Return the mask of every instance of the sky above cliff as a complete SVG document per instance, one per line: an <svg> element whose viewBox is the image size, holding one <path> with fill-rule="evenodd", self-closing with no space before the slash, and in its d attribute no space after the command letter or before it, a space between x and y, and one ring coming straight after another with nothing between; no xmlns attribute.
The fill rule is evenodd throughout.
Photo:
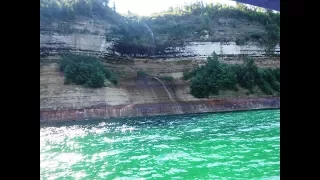
<svg viewBox="0 0 320 180"><path fill-rule="evenodd" d="M128 10L133 13L140 15L151 15L152 13L159 12L165 10L166 10L171 6L175 7L176 6L180 5L189 4L193 2L196 2L196 0L110 0L109 2L109 6L113 8L113 2L115 2L116 10L117 12L123 14L121 13L127 14ZM235 1L227 0L201 0L205 3L215 3L226 4L231 6L235 6L236 2Z"/></svg>

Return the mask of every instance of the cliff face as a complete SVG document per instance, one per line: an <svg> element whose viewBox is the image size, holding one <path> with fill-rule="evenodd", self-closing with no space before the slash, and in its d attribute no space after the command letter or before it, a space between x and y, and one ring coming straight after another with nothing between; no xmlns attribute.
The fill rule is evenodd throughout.
<svg viewBox="0 0 320 180"><path fill-rule="evenodd" d="M218 96L213 96L207 99L200 99L193 97L190 93L189 83L183 80L183 72L188 72L205 63L205 57L209 56L213 51L220 55L226 55L220 60L226 63L235 64L239 64L244 61L239 55L247 54L253 56L256 64L260 67L267 67L276 68L280 67L280 57L267 57L263 56L263 48L251 43L239 46L234 42L205 42L207 38L198 39L190 43L178 53L164 59L158 58L150 60L144 59L133 59L129 61L119 61L118 58L112 57L109 49L112 44L110 30L113 25L101 20L96 20L85 18L78 18L74 21L70 22L54 22L47 24L41 22L40 27L40 72L40 121L48 122L53 121L60 121L74 119L83 119L95 117L115 117L170 114L204 112L212 112L228 110L240 110L256 108L280 108L280 99L275 99L271 96L266 96L258 92L254 95L246 95L246 90L241 89L237 92L227 91ZM90 89L75 85L64 85L64 75L59 72L57 62L51 62L50 59L59 59L59 53L68 52L85 54L103 57L110 56L107 58L103 58L103 62L107 67L116 71L119 75L119 85L94 89ZM136 72L140 70L153 75L164 76L171 76L175 79L171 82L165 82L166 90L162 84L151 78L144 80L139 79ZM216 100L219 99L229 99L221 104L215 102L210 104L208 100ZM245 99L256 97L260 97L260 100L245 101ZM151 107L157 107L145 113L145 106ZM278 45L276 49L276 54L280 54L280 48ZM234 98L243 99L233 101ZM169 98L170 94L173 98L173 100ZM158 104L165 104L158 107Z"/></svg>
<svg viewBox="0 0 320 180"><path fill-rule="evenodd" d="M112 24L109 24L104 21L100 20L96 20L82 17L83 18L77 18L76 20L67 22L65 21L59 21L48 23L40 22L40 56L45 57L50 56L54 56L60 53L66 52L79 53L94 55L107 55L108 51L106 50L110 43L106 41L106 36Z"/></svg>
<svg viewBox="0 0 320 180"><path fill-rule="evenodd" d="M101 20L93 19L81 17L73 21L65 22L60 21L48 23L40 23L40 56L43 57L54 56L60 53L67 52L87 54L97 56L109 56L113 53L109 50L112 46L113 42L112 43L111 26L117 26ZM180 48L178 53L167 57L184 57L205 58L213 52L225 55L234 55L245 54L255 56L262 56L265 48L253 43L249 43L245 45L236 45L236 43L232 41L222 43L218 42L208 42L208 38L202 36L187 44L184 48ZM234 31L226 26L223 32L228 34ZM280 48L278 44L275 48L275 54L280 54ZM224 34L219 33L219 37Z"/></svg>
<svg viewBox="0 0 320 180"><path fill-rule="evenodd" d="M106 118L136 117L143 116L168 115L172 114L193 113L216 112L234 111L255 109L280 108L280 98L257 98L255 99L245 99L223 100L214 100L186 103L154 103L131 105L123 105L108 107L100 107L84 109L61 110L47 111L40 111L40 123L46 123L59 122L69 120L67 121L85 120L97 118L97 119Z"/></svg>
<svg viewBox="0 0 320 180"><path fill-rule="evenodd" d="M205 62L202 60L184 60L174 59L165 61L163 60L142 60L136 59L131 64L105 63L107 67L116 71L119 75L119 85L112 87L105 87L97 89L91 89L76 85L64 85L64 75L58 71L58 63L47 63L40 67L40 110L47 110L70 109L79 109L100 106L106 107L110 106L134 104L172 102L169 97L167 92L161 83L152 78L142 79L137 76L137 71L141 70L149 74L161 76L171 76L175 79L171 82L163 81L170 94L174 98L174 102L189 101L201 101L202 99L195 98L191 95L188 81L183 80L183 72L187 72L192 70ZM263 97L265 95L257 93L249 96L245 94L247 90L241 89L237 92L229 91L224 91L221 95L210 98L247 98L257 96ZM281 66L279 58L267 59L255 58L256 64L261 67L270 67L272 68ZM224 59L224 63L242 63L242 59Z"/></svg>

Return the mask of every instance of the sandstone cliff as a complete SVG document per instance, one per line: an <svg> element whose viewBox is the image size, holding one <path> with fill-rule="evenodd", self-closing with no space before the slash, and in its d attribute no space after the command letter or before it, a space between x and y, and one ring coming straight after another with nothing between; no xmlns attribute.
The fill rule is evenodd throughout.
<svg viewBox="0 0 320 180"><path fill-rule="evenodd" d="M103 57L115 55L110 49L113 43L112 39L111 28L117 24L112 24L102 20L84 17L79 17L71 21L56 21L48 23L40 22L40 57L46 58L66 52L86 54ZM264 47L255 43L250 43L243 45L236 45L235 41L219 42L211 42L201 37L192 42L189 42L184 48L180 48L178 53L177 53L166 58L179 57L194 57L195 59L204 58L214 52L218 54L229 55L234 55L245 54L253 56L262 56L264 53ZM233 30L227 27L221 27L226 34L225 37L229 37L227 34L233 33ZM275 54L280 54L280 47L278 44L275 48ZM218 37L222 36L221 33Z"/></svg>
<svg viewBox="0 0 320 180"><path fill-rule="evenodd" d="M253 43L242 45L238 45L234 42L209 42L203 37L193 42L191 42L177 53L172 56L168 56L164 58L146 59L132 59L125 61L117 56L117 53L113 54L110 50L113 42L110 32L111 27L116 25L100 20L83 17L78 17L77 19L69 22L59 21L48 23L40 23L40 107L41 114L54 111L59 113L64 110L72 111L82 109L90 109L103 108L120 114L112 117L122 117L121 113L126 112L133 116L144 113L136 112L133 107L137 107L143 104L176 103L186 103L191 102L198 103L197 107L200 113L201 102L205 99L199 99L194 97L190 94L189 83L183 80L183 73L191 70L205 63L205 58L214 52L221 56L221 61L232 64L238 64L242 63L241 55L249 55L254 57L256 64L260 67L280 67L280 56L268 57L263 55L264 51L263 48ZM63 85L64 76L58 70L59 53L60 54L65 52L87 54L100 57L106 66L119 74L119 85L95 89L90 89L75 85ZM165 82L169 92L174 98L174 103L169 97L168 93L165 89L162 84L151 78L147 82L139 83L139 78L136 73L141 70L153 75L170 76L174 78L174 82ZM243 98L244 99L256 97L265 98L272 97L264 95L258 91L255 95L246 95L246 90L241 89L237 92L227 91L217 96L213 96L204 100L209 100ZM280 107L279 103L276 99L276 105L266 105L260 107ZM247 105L242 109L259 107L258 102L257 105ZM274 53L280 55L280 48L278 44ZM196 110L185 110L186 113L197 112ZM215 109L210 105L205 112ZM169 110L163 110L163 113L170 113L173 109ZM183 112L178 108L175 112ZM51 119L46 116L47 120Z"/></svg>

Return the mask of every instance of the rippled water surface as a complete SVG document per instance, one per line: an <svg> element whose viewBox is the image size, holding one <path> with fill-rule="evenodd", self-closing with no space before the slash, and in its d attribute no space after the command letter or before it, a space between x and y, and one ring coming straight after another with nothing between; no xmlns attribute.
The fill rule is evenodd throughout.
<svg viewBox="0 0 320 180"><path fill-rule="evenodd" d="M184 115L124 119L70 123L61 124L54 127L40 127L40 179L146 179L280 179L280 110L265 110L263 111L256 111L208 114Z"/></svg>

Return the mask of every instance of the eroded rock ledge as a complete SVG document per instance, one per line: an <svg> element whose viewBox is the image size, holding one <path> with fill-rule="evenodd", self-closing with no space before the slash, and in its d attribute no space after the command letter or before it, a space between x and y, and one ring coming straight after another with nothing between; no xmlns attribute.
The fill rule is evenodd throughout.
<svg viewBox="0 0 320 180"><path fill-rule="evenodd" d="M196 113L213 112L236 111L244 110L261 109L275 109L280 108L280 97L269 97L269 98L231 99L210 100L182 102L168 103L155 103L133 104L110 106L105 106L82 109L56 110L44 110L40 111L40 123L50 123L68 121L78 121L94 119L102 119L128 117L136 117L145 116L164 115L181 114Z"/></svg>

